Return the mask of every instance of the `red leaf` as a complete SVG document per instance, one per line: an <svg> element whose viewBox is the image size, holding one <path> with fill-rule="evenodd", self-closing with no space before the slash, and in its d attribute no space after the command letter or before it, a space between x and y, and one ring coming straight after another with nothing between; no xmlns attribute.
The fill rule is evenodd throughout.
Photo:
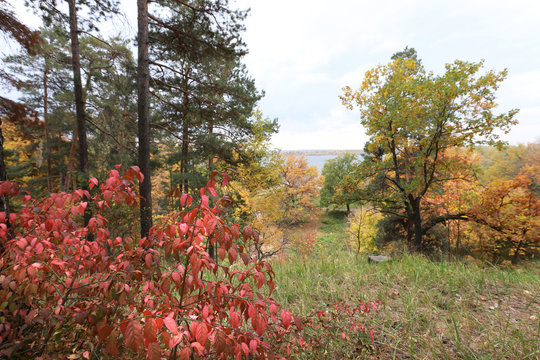
<svg viewBox="0 0 540 360"><path fill-rule="evenodd" d="M241 343L242 350L246 356L248 356L250 352L249 346L245 343Z"/></svg>
<svg viewBox="0 0 540 360"><path fill-rule="evenodd" d="M106 340L107 340L113 329L113 327L108 325L104 325L98 324L97 328L98 330L98 336L99 340L103 342Z"/></svg>
<svg viewBox="0 0 540 360"><path fill-rule="evenodd" d="M185 207L186 206L186 202L188 198L189 195L184 193L184 194L181 195L180 199L180 203L182 207ZM187 206L189 206L188 204Z"/></svg>
<svg viewBox="0 0 540 360"><path fill-rule="evenodd" d="M166 327L173 335L177 335L178 333L178 329L176 321L170 317L166 317L163 321Z"/></svg>
<svg viewBox="0 0 540 360"><path fill-rule="evenodd" d="M245 226L243 232L242 231L242 236L244 240L245 241L246 241L250 238L253 237L253 231L251 227L249 226Z"/></svg>
<svg viewBox="0 0 540 360"><path fill-rule="evenodd" d="M204 352L204 348L200 343L196 342L192 343L191 342L191 347L195 349L196 352L200 355L202 355Z"/></svg>
<svg viewBox="0 0 540 360"><path fill-rule="evenodd" d="M248 255L242 252L239 254L245 266L246 265L250 262L249 261Z"/></svg>
<svg viewBox="0 0 540 360"><path fill-rule="evenodd" d="M118 354L117 337L116 331L113 331L111 334L108 338L105 345L108 352L114 357L116 357Z"/></svg>
<svg viewBox="0 0 540 360"><path fill-rule="evenodd" d="M202 312L203 318L203 319L207 319L209 316L210 312L210 309L206 304L203 308Z"/></svg>
<svg viewBox="0 0 540 360"><path fill-rule="evenodd" d="M202 195L201 198L201 203L203 207L208 207L209 205L209 200L208 196L204 195Z"/></svg>
<svg viewBox="0 0 540 360"><path fill-rule="evenodd" d="M149 344L147 348L147 359L150 360L160 360L161 358L161 349L158 343L157 342L153 342Z"/></svg>
<svg viewBox="0 0 540 360"><path fill-rule="evenodd" d="M239 229L237 225L232 225L231 228L231 232L234 238L238 238L239 234Z"/></svg>
<svg viewBox="0 0 540 360"><path fill-rule="evenodd" d="M254 339L252 339L249 344L250 351L254 353L256 351L258 344L258 342Z"/></svg>
<svg viewBox="0 0 540 360"><path fill-rule="evenodd" d="M145 256L145 259L146 267L149 268L152 266L152 255L149 253L148 252Z"/></svg>
<svg viewBox="0 0 540 360"><path fill-rule="evenodd" d="M221 260L225 260L224 259L226 255L226 250L221 247L218 250L218 255Z"/></svg>
<svg viewBox="0 0 540 360"><path fill-rule="evenodd" d="M146 341L149 342L155 342L157 338L157 334L158 330L157 325L155 319L148 317L145 322L144 331L144 336Z"/></svg>
<svg viewBox="0 0 540 360"><path fill-rule="evenodd" d="M164 322L162 318L159 318L155 319L158 331L163 327Z"/></svg>
<svg viewBox="0 0 540 360"><path fill-rule="evenodd" d="M283 327L286 329L288 329L292 320L290 312L285 310L282 310L281 312L281 316Z"/></svg>
<svg viewBox="0 0 540 360"><path fill-rule="evenodd" d="M226 346L226 339L225 334L223 331L219 330L214 334L213 346L215 350L218 354L223 352L225 350Z"/></svg>
<svg viewBox="0 0 540 360"><path fill-rule="evenodd" d="M231 310L229 313L229 322L232 327L235 328L239 326L241 322L240 315L239 317L238 312Z"/></svg>
<svg viewBox="0 0 540 360"><path fill-rule="evenodd" d="M143 343L143 331L140 322L136 320L131 320L128 324L126 328L125 339L126 346L134 352L139 352L140 348Z"/></svg>
<svg viewBox="0 0 540 360"><path fill-rule="evenodd" d="M255 325L255 330L258 336L262 337L266 329L267 323L267 322L266 318L260 317Z"/></svg>
<svg viewBox="0 0 540 360"><path fill-rule="evenodd" d="M274 323L276 322L277 314L277 309L276 305L272 303L269 308L271 317Z"/></svg>
<svg viewBox="0 0 540 360"><path fill-rule="evenodd" d="M229 178L228 174L224 173L223 175L222 173L222 187L226 187L229 183L230 182L230 178Z"/></svg>
<svg viewBox="0 0 540 360"><path fill-rule="evenodd" d="M197 327L195 334L195 337L198 343L199 342L204 347L208 337L208 329L205 323L200 323Z"/></svg>
<svg viewBox="0 0 540 360"><path fill-rule="evenodd" d="M87 202L81 202L78 208L79 213L80 215L84 215L85 210L87 206Z"/></svg>
<svg viewBox="0 0 540 360"><path fill-rule="evenodd" d="M299 331L301 331L303 329L303 325L302 321L298 316L294 315L293 314L293 319L296 326Z"/></svg>
<svg viewBox="0 0 540 360"><path fill-rule="evenodd" d="M89 189L93 189L93 187L98 186L98 180L94 177L93 177L89 179Z"/></svg>
<svg viewBox="0 0 540 360"><path fill-rule="evenodd" d="M180 351L179 358L181 360L190 360L191 353L191 349L189 347L185 347Z"/></svg>
<svg viewBox="0 0 540 360"><path fill-rule="evenodd" d="M181 276L178 272L174 271L173 271L171 275L171 276L174 281L179 283L181 280Z"/></svg>
<svg viewBox="0 0 540 360"><path fill-rule="evenodd" d="M229 261L231 264L235 261L237 257L237 253L234 247L231 247L231 248L228 255Z"/></svg>

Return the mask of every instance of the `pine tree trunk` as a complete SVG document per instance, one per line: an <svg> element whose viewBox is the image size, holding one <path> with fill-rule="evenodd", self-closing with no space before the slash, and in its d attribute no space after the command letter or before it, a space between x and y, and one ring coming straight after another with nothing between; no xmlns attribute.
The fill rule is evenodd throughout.
<svg viewBox="0 0 540 360"><path fill-rule="evenodd" d="M84 109L80 63L80 57L78 33L77 17L75 0L68 0L69 6L69 16L71 41L72 61L75 98L77 127L79 156L79 170L84 176L88 176L88 155L86 129L86 115ZM88 186L84 181L82 187Z"/></svg>
<svg viewBox="0 0 540 360"><path fill-rule="evenodd" d="M208 238L208 252L209 256L213 259L215 259L215 253L214 246L212 243L210 238ZM213 171L213 158L211 154L209 154L208 165L208 169L210 175ZM213 123L211 118L209 121L208 132L210 136L213 132Z"/></svg>
<svg viewBox="0 0 540 360"><path fill-rule="evenodd" d="M138 153L139 167L144 176L143 180L139 186L140 194L142 197L140 205L140 213L141 237L147 237L152 226L152 210L151 187L150 152L150 136L149 113L149 82L150 78L149 71L148 40L148 5L147 0L137 0L138 16L138 65L137 76L138 98L138 138L139 146Z"/></svg>
<svg viewBox="0 0 540 360"><path fill-rule="evenodd" d="M0 115L0 181L7 181L7 175L6 168L4 160L4 153L3 148L4 140L2 130L2 118ZM9 221L10 206L9 205L9 199L5 194L0 197L0 211L5 212L7 221Z"/></svg>
<svg viewBox="0 0 540 360"><path fill-rule="evenodd" d="M181 185L181 190L184 194L189 192L188 169L188 165L189 147L189 143L188 139L189 135L189 128L188 123L186 119L184 119L182 133L182 137L181 160L181 173L183 177Z"/></svg>
<svg viewBox="0 0 540 360"><path fill-rule="evenodd" d="M77 147L77 140L78 136L76 130L73 134L72 141L68 158L67 171L65 183L65 191L68 192L70 191L70 187L73 183L72 190L75 190L76 187L75 178L73 175L74 166L76 149Z"/></svg>
<svg viewBox="0 0 540 360"><path fill-rule="evenodd" d="M10 223L9 217L10 213L10 206L9 197L6 195L0 195L0 210L6 214L6 226L8 230L6 238L7 241L11 240L14 236L14 233ZM2 130L2 118L0 115L0 181L7 181L7 175L5 163L4 158L4 150L3 146L4 144L4 140ZM0 240L0 258L5 251L5 245Z"/></svg>
<svg viewBox="0 0 540 360"><path fill-rule="evenodd" d="M189 123L187 118L184 113L183 119L182 130L182 137L181 160L181 173L183 178L180 186L181 192L185 193L189 193L188 168L189 142ZM184 93L182 107L186 110L189 103L189 99L187 93ZM187 83L187 80L184 81Z"/></svg>
<svg viewBox="0 0 540 360"><path fill-rule="evenodd" d="M75 0L68 0L69 10L69 19L71 44L73 75L76 112L78 141L79 159L79 170L82 177L81 182L81 188L88 191L88 154L86 130L86 116L84 108L84 101L83 96L80 63L80 57L78 31L77 16ZM84 212L84 226L87 226L92 214L89 205ZM84 201L90 201L87 197Z"/></svg>
<svg viewBox="0 0 540 360"><path fill-rule="evenodd" d="M43 87L44 91L43 104L43 108L44 128L46 149L47 165L47 184L48 192L51 193L52 191L52 172L51 168L52 166L51 161L50 138L49 134L48 113L48 69L46 65L43 72Z"/></svg>

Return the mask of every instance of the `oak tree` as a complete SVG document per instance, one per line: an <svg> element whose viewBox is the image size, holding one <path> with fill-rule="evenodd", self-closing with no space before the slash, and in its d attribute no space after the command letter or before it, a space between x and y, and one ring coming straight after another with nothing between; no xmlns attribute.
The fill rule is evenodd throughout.
<svg viewBox="0 0 540 360"><path fill-rule="evenodd" d="M495 92L506 76L506 70L501 72L489 71L482 74L483 61L478 63L459 61L446 65L444 74L438 75L429 72L415 59L398 57L389 64L379 66L367 72L361 86L357 91L345 86L341 99L347 108L359 107L361 114L361 122L370 137L365 147L365 156L358 176L367 179L368 183L359 196L364 200L372 202L380 211L399 219L414 250L423 250L423 236L436 225L447 220L464 218L462 213L428 216L424 212L426 194L440 187L446 182L472 170L467 164L462 164L453 156L447 154L449 149L472 146L478 144L502 145L498 132L508 132L515 119L516 109L500 115L494 114L495 103Z"/></svg>

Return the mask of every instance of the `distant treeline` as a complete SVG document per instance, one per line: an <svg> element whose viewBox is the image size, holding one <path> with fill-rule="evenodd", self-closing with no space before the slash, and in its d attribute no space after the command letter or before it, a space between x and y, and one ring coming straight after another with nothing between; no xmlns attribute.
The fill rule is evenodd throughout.
<svg viewBox="0 0 540 360"><path fill-rule="evenodd" d="M285 155L304 156L338 156L346 153L355 154L361 154L364 152L361 150L285 150L280 153Z"/></svg>

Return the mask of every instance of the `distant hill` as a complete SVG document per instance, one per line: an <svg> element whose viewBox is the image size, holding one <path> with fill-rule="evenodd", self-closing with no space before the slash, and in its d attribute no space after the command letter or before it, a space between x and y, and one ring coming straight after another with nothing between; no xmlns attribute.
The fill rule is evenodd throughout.
<svg viewBox="0 0 540 360"><path fill-rule="evenodd" d="M288 155L293 155L298 156L302 155L307 156L338 156L347 153L357 154L361 154L364 152L361 150L283 150L281 154Z"/></svg>

